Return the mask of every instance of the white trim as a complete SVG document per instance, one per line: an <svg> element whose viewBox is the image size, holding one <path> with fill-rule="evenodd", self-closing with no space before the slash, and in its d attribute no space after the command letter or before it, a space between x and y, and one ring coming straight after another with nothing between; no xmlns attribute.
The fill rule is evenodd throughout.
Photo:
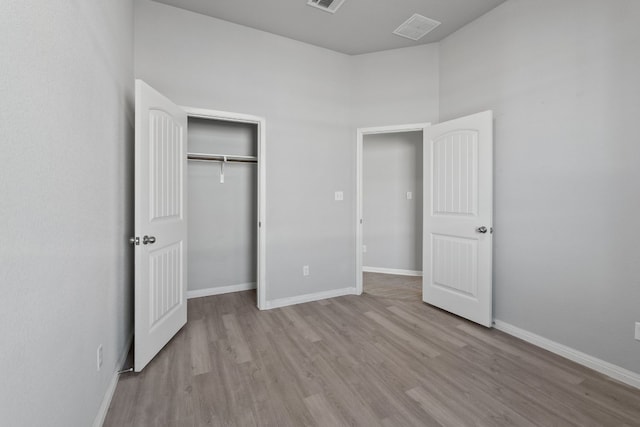
<svg viewBox="0 0 640 427"><path fill-rule="evenodd" d="M589 355L572 348L517 327L505 322L495 319L494 322L494 327L499 330L563 357L584 366L631 386L640 389L640 374L626 369Z"/></svg>
<svg viewBox="0 0 640 427"><path fill-rule="evenodd" d="M355 287L348 287L329 291L325 291L316 293L284 298L268 301L266 303L266 309L272 309L303 303L310 302L347 295L356 295L357 293Z"/></svg>
<svg viewBox="0 0 640 427"><path fill-rule="evenodd" d="M423 131L427 127L431 125L431 123L415 123L411 124L394 125L373 127L361 128L356 129L363 134L373 134L396 133L400 132Z"/></svg>
<svg viewBox="0 0 640 427"><path fill-rule="evenodd" d="M258 137L259 141L258 150L258 178L259 182L258 191L258 225L257 248L258 252L257 257L257 306L260 310L265 309L266 303L267 284L266 267L267 248L266 243L266 217L267 197L266 186L267 180L266 169L267 165L266 146L266 119L260 118L258 126Z"/></svg>
<svg viewBox="0 0 640 427"><path fill-rule="evenodd" d="M187 114L190 117L228 121L243 123L250 123L257 124L265 119L264 118L257 116L240 113L222 111L184 106L180 106Z"/></svg>
<svg viewBox="0 0 640 427"><path fill-rule="evenodd" d="M187 299L190 299L204 297L223 294L249 290L256 289L256 285L255 281L250 283L246 283L226 286L220 287L215 287L203 289L187 291Z"/></svg>
<svg viewBox="0 0 640 427"><path fill-rule="evenodd" d="M257 248L257 305L259 309L266 309L266 303L267 284L266 275L266 163L266 119L262 117L246 114L182 106L180 107L186 112L188 117L192 117L225 121L254 124L257 125L258 141L257 153L258 161L258 213L257 217L258 225Z"/></svg>
<svg viewBox="0 0 640 427"><path fill-rule="evenodd" d="M101 427L104 423L110 405L118 383L119 375L118 373L122 368L127 358L128 354L133 342L133 333L132 331L127 340L127 342L116 364L116 370L113 375L105 394L103 400L93 423L93 427Z"/></svg>
<svg viewBox="0 0 640 427"><path fill-rule="evenodd" d="M405 132L417 131L421 131L426 135L426 130L430 123L416 123L412 124L396 125L362 128L358 128L356 132L356 214L355 222L356 222L356 269L355 286L357 295L362 294L363 290L362 276L363 268L363 258L362 254L363 238L362 222L363 216L362 176L363 162L363 149L364 135Z"/></svg>
<svg viewBox="0 0 640 427"><path fill-rule="evenodd" d="M377 273L406 276L413 276L422 277L422 271L407 270L401 269L382 268L363 266L362 268L362 272Z"/></svg>

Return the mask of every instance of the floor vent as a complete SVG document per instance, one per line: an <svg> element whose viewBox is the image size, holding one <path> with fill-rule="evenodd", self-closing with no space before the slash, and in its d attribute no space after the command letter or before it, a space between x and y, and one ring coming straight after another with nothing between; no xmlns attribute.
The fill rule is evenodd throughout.
<svg viewBox="0 0 640 427"><path fill-rule="evenodd" d="M334 13L341 7L345 0L308 0L307 5L315 7L322 10L330 13Z"/></svg>
<svg viewBox="0 0 640 427"><path fill-rule="evenodd" d="M418 14L415 14L397 28L393 33L399 36L414 40L418 40L441 24L441 22L434 20Z"/></svg>

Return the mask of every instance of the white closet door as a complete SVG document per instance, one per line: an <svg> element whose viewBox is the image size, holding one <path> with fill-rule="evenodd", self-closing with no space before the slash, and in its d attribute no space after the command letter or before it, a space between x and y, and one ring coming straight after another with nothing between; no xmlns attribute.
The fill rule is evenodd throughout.
<svg viewBox="0 0 640 427"><path fill-rule="evenodd" d="M186 215L186 160L187 116L185 112L141 80L136 80L135 165L135 252L135 332L134 365L136 373L141 371L187 321L186 290L187 286L186 265L187 236Z"/></svg>
<svg viewBox="0 0 640 427"><path fill-rule="evenodd" d="M492 262L493 150L492 111L477 114L431 126L425 131L424 218L423 267L423 301L488 327L492 326Z"/></svg>

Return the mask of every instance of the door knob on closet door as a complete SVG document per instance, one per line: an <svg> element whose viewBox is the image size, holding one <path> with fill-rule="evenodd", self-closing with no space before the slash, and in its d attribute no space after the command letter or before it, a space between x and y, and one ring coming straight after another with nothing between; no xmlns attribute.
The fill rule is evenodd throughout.
<svg viewBox="0 0 640 427"><path fill-rule="evenodd" d="M156 242L156 238L153 236L149 236L145 235L142 240L142 243L146 245L147 244L152 244Z"/></svg>
<svg viewBox="0 0 640 427"><path fill-rule="evenodd" d="M483 226L476 228L476 232L484 234L487 233L488 230L487 227Z"/></svg>

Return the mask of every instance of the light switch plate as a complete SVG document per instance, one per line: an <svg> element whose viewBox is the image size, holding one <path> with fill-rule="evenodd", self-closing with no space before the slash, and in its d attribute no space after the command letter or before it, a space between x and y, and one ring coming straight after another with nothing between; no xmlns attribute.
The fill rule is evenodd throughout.
<svg viewBox="0 0 640 427"><path fill-rule="evenodd" d="M343 191L336 191L335 194L335 201L342 201L344 200L344 196Z"/></svg>
<svg viewBox="0 0 640 427"><path fill-rule="evenodd" d="M406 195L407 200L411 200L413 199L413 195L412 192L407 192Z"/></svg>
<svg viewBox="0 0 640 427"><path fill-rule="evenodd" d="M635 339L640 341L640 322L636 322L635 325Z"/></svg>

